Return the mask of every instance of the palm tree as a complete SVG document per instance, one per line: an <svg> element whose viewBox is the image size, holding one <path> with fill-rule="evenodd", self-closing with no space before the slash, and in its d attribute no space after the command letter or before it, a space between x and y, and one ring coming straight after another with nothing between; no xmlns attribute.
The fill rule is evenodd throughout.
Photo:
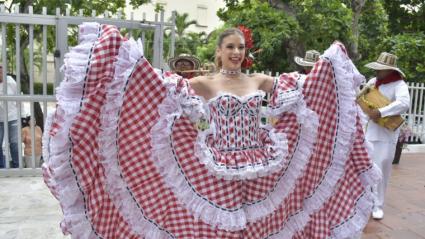
<svg viewBox="0 0 425 239"><path fill-rule="evenodd" d="M194 20L188 20L189 14L187 13L179 14L177 11L175 17L176 32L177 38L182 38L186 35L185 34L186 29L192 25L196 25L198 21Z"/></svg>
<svg viewBox="0 0 425 239"><path fill-rule="evenodd" d="M191 54L196 54L196 50L197 42L196 36L199 36L199 38L202 36L197 33L185 32L191 25L196 25L198 21L194 20L189 20L189 14L187 13L179 14L177 11L175 14L175 21L176 47L175 54L178 55L182 53ZM171 28L166 28L167 34L166 32L166 37L170 37L170 32Z"/></svg>

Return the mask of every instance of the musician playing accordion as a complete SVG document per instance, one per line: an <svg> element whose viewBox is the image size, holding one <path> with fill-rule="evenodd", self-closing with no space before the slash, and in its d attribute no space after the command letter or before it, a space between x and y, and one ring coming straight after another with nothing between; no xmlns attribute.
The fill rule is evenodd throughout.
<svg viewBox="0 0 425 239"><path fill-rule="evenodd" d="M373 160L381 170L383 175L383 179L374 189L374 193L376 197L372 217L377 220L383 219L384 214L383 210L384 202L384 197L390 176L396 146L400 131L399 126L404 122L400 115L406 112L410 106L410 99L408 87L404 80L405 75L397 66L396 62L397 58L395 55L383 52L376 61L365 66L376 71L376 77L370 80L358 98L358 101L361 107L369 117L366 129L366 140L369 141L372 147L371 156Z"/></svg>

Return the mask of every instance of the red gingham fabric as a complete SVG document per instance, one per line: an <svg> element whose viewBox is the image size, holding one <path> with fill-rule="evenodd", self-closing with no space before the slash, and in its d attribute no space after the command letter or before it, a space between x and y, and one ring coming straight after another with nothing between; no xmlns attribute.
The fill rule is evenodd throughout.
<svg viewBox="0 0 425 239"><path fill-rule="evenodd" d="M104 183L104 170L99 162L99 156L96 152L98 148L97 138L100 128L99 116L101 107L105 101L105 86L113 79L115 58L123 40L119 32L116 27L108 25L102 25L102 30L101 35L92 52L92 59L85 84L81 109L70 129L70 137L72 144L72 157L71 162L74 173L86 205L87 217L97 235L102 238L138 238L131 231L126 222L121 216L108 195L105 190Z"/></svg>
<svg viewBox="0 0 425 239"><path fill-rule="evenodd" d="M250 238L255 239L275 237L289 226L290 222L307 210L306 201L316 194L334 160L338 128L344 120L340 115L338 93L332 64L326 59L319 61L307 78L303 90L303 95L308 107L318 115L319 126L313 152L301 176L296 180L294 189L284 198L275 211L253 222L248 222L244 229L234 231L219 229L195 218L191 211L180 201L175 191L169 186L156 165L152 156L152 129L160 118L159 107L168 94L162 80L146 59L142 57L134 68L123 93L123 103L120 109L117 130L118 139L117 144L118 157L116 163L133 203L140 209L140 213L161 231L166 231L169 238L216 238L231 239ZM87 219L99 238L143 238L143 235L137 235L126 219L123 212L111 199L105 177L107 173L100 162L98 137L101 130L100 115L103 106L107 104L106 90L113 77L115 57L123 40L116 28L109 26L103 26L103 33L94 50L93 56L84 90L83 104L70 130L70 136L72 143L72 167L84 201ZM282 176L291 172L287 171L289 164L294 163L292 157L299 144L301 129L295 113L283 113L275 126L278 132L286 133L288 141L287 165L280 171L258 179L230 181L213 177L195 155L194 149L197 133L191 121L186 117L174 119L170 136L175 161L179 166L186 182L199 197L223 211L234 211L241 210L269 196ZM306 225L294 233L293 238L331 238L334 229L348 222L357 209L356 203L367 190L360 180L360 175L370 170L372 166L363 144L364 135L357 117L356 131L350 144L351 151L343 169L343 173L322 206L311 214ZM296 76L283 74L279 79L275 92L296 89ZM276 95L271 100L276 104Z"/></svg>

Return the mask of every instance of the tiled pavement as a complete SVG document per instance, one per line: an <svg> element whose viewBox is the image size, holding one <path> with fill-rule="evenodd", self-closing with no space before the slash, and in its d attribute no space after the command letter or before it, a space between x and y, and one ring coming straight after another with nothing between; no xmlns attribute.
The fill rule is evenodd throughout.
<svg viewBox="0 0 425 239"><path fill-rule="evenodd" d="M63 236L59 224L62 216L58 201L50 194L41 177L17 177L15 178L0 178L0 239L56 239L71 238Z"/></svg>
<svg viewBox="0 0 425 239"><path fill-rule="evenodd" d="M386 204L384 209L385 215L384 219L380 221L370 220L364 231L362 239L382 239L386 238L401 239L425 239L425 154L404 154L399 165L394 166L386 197Z"/></svg>
<svg viewBox="0 0 425 239"><path fill-rule="evenodd" d="M44 184L41 177L23 177L19 178L0 178L0 239L56 239L71 238L68 236L63 236L58 224L61 219L61 211L58 203L50 193ZM380 221L371 220L367 226L362 236L363 239L425 239L425 154L403 154L400 165L394 166L392 176L387 194L387 201L385 211L385 218Z"/></svg>

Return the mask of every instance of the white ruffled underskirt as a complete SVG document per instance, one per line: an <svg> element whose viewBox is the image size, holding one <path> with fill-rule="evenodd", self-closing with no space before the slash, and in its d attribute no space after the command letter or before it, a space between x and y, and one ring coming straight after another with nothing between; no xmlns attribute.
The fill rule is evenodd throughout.
<svg viewBox="0 0 425 239"><path fill-rule="evenodd" d="M44 144L43 157L46 161L42 166L44 178L51 191L59 200L64 214L64 219L60 224L64 234L71 234L76 238L97 238L96 234L93 232L91 224L86 217L85 211L84 199L77 184L76 178L73 172L71 161L71 149L72 145L69 136L69 130L77 113L79 112L81 103L83 96L83 89L87 74L92 52L97 40L101 33L100 24L94 23L84 23L79 26L80 32L80 44L75 47L71 48L69 53L65 54L64 63L65 63L61 69L64 74L64 80L57 89L56 95L57 101L57 105L56 112L48 118L43 139ZM54 131L54 135L49 134ZM53 130L53 126L57 128Z"/></svg>

